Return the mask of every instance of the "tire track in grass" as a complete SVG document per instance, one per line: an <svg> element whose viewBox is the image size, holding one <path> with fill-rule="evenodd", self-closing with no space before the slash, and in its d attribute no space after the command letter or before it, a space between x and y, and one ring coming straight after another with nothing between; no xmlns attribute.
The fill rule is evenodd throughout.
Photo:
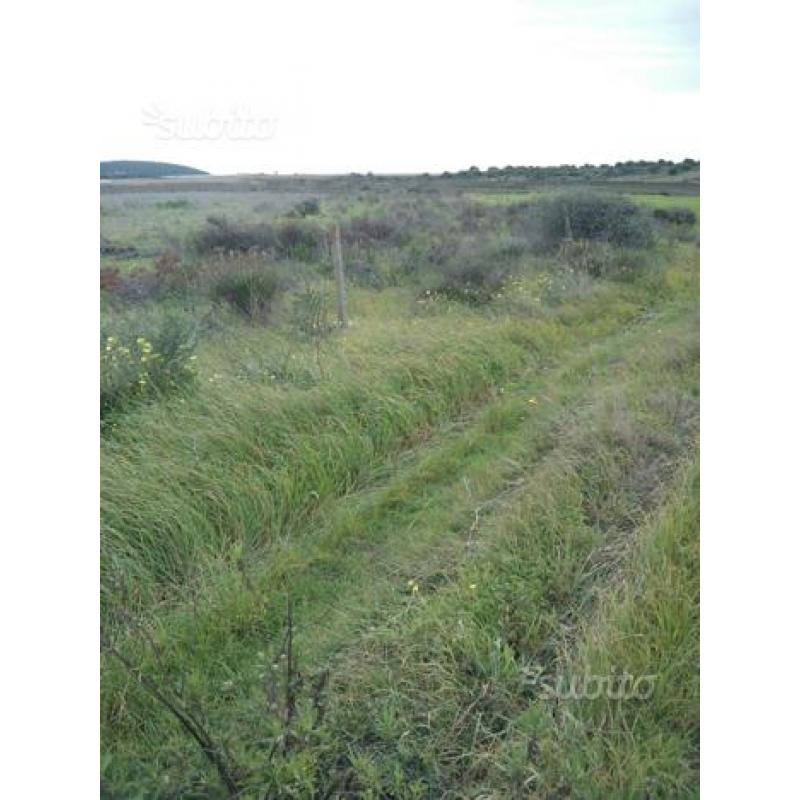
<svg viewBox="0 0 800 800"><path fill-rule="evenodd" d="M553 314L525 321L509 319L459 337L440 353L428 346L419 356L403 356L393 370L376 371L375 364L362 375L339 376L312 392L294 392L280 398L257 387L235 386L236 393L209 391L185 405L167 403L132 416L104 445L101 496L102 537L101 560L101 596L105 624L113 626L115 605L127 613L145 612L151 606L179 598L181 586L196 579L201 558L227 555L240 548L258 547L304 525L324 499L343 496L362 485L370 471L392 454L405 449L422 431L433 430L466 409L485 405L495 384L519 376L531 362L543 366L593 338L605 337L638 317L660 298L647 287L604 286L587 299L566 305Z"/></svg>
<svg viewBox="0 0 800 800"><path fill-rule="evenodd" d="M554 657L553 672L563 676L562 685L581 687L586 675L609 676L623 668L631 676L655 675L647 701L625 696L618 687L614 697L601 692L594 697L554 697L544 691L514 718L486 785L512 784L543 797L557 794L588 798L697 797L699 780L699 462L697 451L683 464L664 503L644 522L619 565L617 579L598 588L595 608L576 622L574 633Z"/></svg>
<svg viewBox="0 0 800 800"><path fill-rule="evenodd" d="M566 407L581 405L596 384L612 379L630 353L632 343L658 320L614 336L602 344L592 344L573 354L561 368L543 375L529 374L494 399L487 408L441 432L441 439L419 449L409 464L400 459L398 472L381 471L384 483L323 505L302 537L297 536L264 554L264 564L219 578L203 608L162 617L154 635L165 643L167 671L178 674L187 662L203 675L202 700L218 715L222 727L244 721L257 730L251 709L259 706L252 652L278 636L285 585L291 585L295 594L300 656L307 665L320 664L374 626L401 614L392 624L399 624L409 607L409 596L401 592L410 574L426 594L447 581L480 539L474 526L476 506L487 515L503 505L532 467L556 445L557 424ZM181 763L175 753L184 747L179 740L171 748L160 746L155 753L145 744L139 754L165 763ZM219 702L215 687L233 680L239 695ZM158 725L150 733L163 744L163 732Z"/></svg>
<svg viewBox="0 0 800 800"><path fill-rule="evenodd" d="M624 533L632 517L640 525L653 494L637 509L638 497L627 497L628 508L621 508L613 489L606 490L583 468L599 457L609 475L615 475L619 495L635 484L637 466L670 452L671 462L661 462L659 481L666 481L693 441L690 430L674 429L674 437L656 444L650 439L651 411L659 413L664 431L672 431L674 422L652 377L655 364L639 363L643 375L629 379L631 400L631 417L641 429L636 440L614 442L616 435L628 436L612 402L581 418L563 452L554 451L535 469L525 490L495 522L491 549L473 565L466 564L457 581L355 642L333 682L339 708L332 711L331 728L348 743L333 749L348 756L319 764L320 786L356 796L365 791L397 797L529 796L512 758L498 765L498 754L513 720L531 700L531 679L579 618L587 612L586 604L610 573L593 570L593 555L601 551L610 537ZM662 361L680 372L682 359L693 374L692 355L666 352ZM605 500L601 517L583 503L586 497ZM691 375L683 388L690 393L697 376ZM512 754L529 764L531 756L519 755L518 747ZM399 750L397 736L407 742Z"/></svg>
<svg viewBox="0 0 800 800"><path fill-rule="evenodd" d="M483 544L480 530L525 488L532 470L560 446L559 433L565 419L579 413L625 371L626 348L648 334L638 326L583 350L555 372L524 381L476 417L470 429L456 434L456 441L424 457L407 477L399 476L373 495L352 498L354 517L347 501L334 504L332 514L322 513L322 535L308 542L312 553L302 587L286 576L287 585L292 584L301 596L311 597L331 580L347 581L347 576L358 576L358 584L336 599L333 609L325 601L317 604L326 609L314 620L308 620L309 629L299 642L307 641L308 654L331 651L358 631L347 625L338 631L336 619L352 621L364 616L364 608L392 606L410 580L422 591L434 591L449 578L466 557L479 557ZM370 587L366 576L377 571L377 587ZM664 322L659 316L649 325L651 334Z"/></svg>

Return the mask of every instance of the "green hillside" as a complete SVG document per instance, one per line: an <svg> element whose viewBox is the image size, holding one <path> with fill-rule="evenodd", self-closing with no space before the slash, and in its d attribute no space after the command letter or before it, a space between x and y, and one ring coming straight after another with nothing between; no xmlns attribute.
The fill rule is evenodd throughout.
<svg viewBox="0 0 800 800"><path fill-rule="evenodd" d="M100 179L152 178L194 175L205 175L209 173L190 167L171 163L148 161L113 161L100 161Z"/></svg>

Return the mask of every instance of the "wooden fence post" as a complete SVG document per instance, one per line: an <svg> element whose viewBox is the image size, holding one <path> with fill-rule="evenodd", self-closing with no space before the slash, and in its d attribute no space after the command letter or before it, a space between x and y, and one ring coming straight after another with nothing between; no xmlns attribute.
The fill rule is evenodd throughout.
<svg viewBox="0 0 800 800"><path fill-rule="evenodd" d="M333 253L334 269L337 287L338 312L339 324L341 328L348 328L347 304L346 287L341 242L340 227L337 222L334 229Z"/></svg>

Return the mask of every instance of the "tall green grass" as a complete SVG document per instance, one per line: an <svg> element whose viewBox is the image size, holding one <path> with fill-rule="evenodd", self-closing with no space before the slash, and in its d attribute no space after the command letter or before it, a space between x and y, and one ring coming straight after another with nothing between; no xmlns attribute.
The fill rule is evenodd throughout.
<svg viewBox="0 0 800 800"><path fill-rule="evenodd" d="M590 798L688 797L699 796L699 462L696 456L687 464L669 500L637 538L615 583L603 591L593 614L580 625L580 636L558 658L568 684L576 676L608 676L624 668L630 675L653 675L652 696L647 701L611 699L607 696L534 703L513 724L514 732L505 748L500 770L516 771L521 779L543 796L566 791L575 796ZM527 755L531 742L536 746L537 757L533 765Z"/></svg>
<svg viewBox="0 0 800 800"><path fill-rule="evenodd" d="M294 529L293 536L238 569L234 562L207 575L185 607L154 617L148 628L156 650L134 636L129 643L143 669L180 685L202 707L225 742L250 769L253 796L311 796L329 790L364 796L433 797L471 788L512 796L529 776L516 763L518 749L497 750L528 701L525 679L530 653L552 653L564 612L579 605L587 580L587 557L636 523L659 498L658 489L691 433L696 381L696 342L685 301L628 330L606 353L594 339L585 351L561 354L561 368L537 375L536 360L522 382L496 387L474 428L455 428L442 451L420 444L430 454L395 475L390 464L385 489L350 503L332 497ZM116 786L149 786L154 794L191 791L215 797L216 778L168 716L121 673L107 664L104 670L107 761L106 778ZM280 621L287 588L297 594L298 655L308 680L327 665L332 671L325 726L313 728L311 706L303 705L297 725L307 743L269 764L266 755L280 731L280 722L265 709L262 680L281 638ZM566 316L572 326L620 328L605 321L601 304Z"/></svg>
<svg viewBox="0 0 800 800"><path fill-rule="evenodd" d="M561 254L540 258L506 210L448 202L368 198L325 206L325 221L342 221L347 259L389 288L379 292L351 286L351 327L312 346L291 332L291 289L274 297L267 326L256 326L193 295L191 311L201 328L193 388L128 405L102 433L101 544L103 794L112 797L229 797L224 780L172 712L147 687L158 686L204 725L234 769L241 797L363 797L670 796L691 794L696 782L696 685L691 502L650 521L693 443L697 425L697 251L684 243L659 241L625 283L597 280ZM556 705L538 693L542 676L617 667L666 675L652 706ZM514 277L474 305L421 291L438 263L459 267L466 252L480 271L502 253ZM291 595L293 680L287 677L287 599ZM325 292L324 263L304 274ZM121 240L137 226L114 217ZM248 204L243 222L259 222L262 213Z"/></svg>
<svg viewBox="0 0 800 800"><path fill-rule="evenodd" d="M197 395L166 402L130 415L103 443L101 497L102 540L101 575L104 611L119 603L128 611L149 606L186 586L203 562L234 550L258 548L289 534L325 497L342 495L356 486L361 475L389 452L413 440L426 427L454 415L530 363L546 363L572 344L618 328L642 313L652 299L646 286L623 293L602 292L582 303L564 305L557 314L527 322L511 319L491 324L464 322L454 338L451 324L435 322L393 333L394 344L377 359L374 345L366 344L356 371L349 371L347 362L312 390L277 390L268 384L220 383L213 377Z"/></svg>
<svg viewBox="0 0 800 800"><path fill-rule="evenodd" d="M544 718L549 713L542 702L531 703L538 693L536 679L555 670L557 657L591 608L596 587L612 579L636 530L660 498L665 483L691 443L697 410L689 400L697 373L690 352L646 348L650 363L636 362L641 374L601 393L592 406L565 423L561 444L532 472L524 489L489 529L489 550L440 585L423 586L420 599L398 627L390 620L360 641L334 683L336 699L330 724L337 737L330 762L321 748L322 776L344 751L348 753L348 768L337 775L338 787L375 796L524 796L536 788L541 768L540 742L519 733L528 706ZM591 666L610 671L610 665L652 672L655 664L643 657L661 648L657 657L665 671L661 708L673 703L675 715L694 736L693 716L680 707L694 680L690 658L673 653L669 639L653 643L645 641L638 652L623 642ZM566 762L579 756L580 745L564 735L564 764L556 765L548 791L571 791L576 796L615 796L613 787L625 781L625 769L619 768L596 793L584 794L592 779L564 784ZM647 742L629 741L630 759L640 758L640 774L628 776L635 797L645 784L635 782L644 772L652 788L669 797L669 788L686 779L662 762L663 773L648 770ZM676 619L655 586L650 608L663 613L665 629ZM676 587L675 607L691 608L695 598L690 586ZM630 615L642 626L645 609L631 604ZM672 372L672 393L662 393L663 380ZM641 706L629 709L630 720L642 713ZM671 663L674 686L666 674ZM676 387L674 375L684 376Z"/></svg>

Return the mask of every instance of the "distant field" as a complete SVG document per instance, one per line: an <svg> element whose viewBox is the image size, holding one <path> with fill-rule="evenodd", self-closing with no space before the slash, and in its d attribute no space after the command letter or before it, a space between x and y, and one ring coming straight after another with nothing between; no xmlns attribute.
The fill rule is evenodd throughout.
<svg viewBox="0 0 800 800"><path fill-rule="evenodd" d="M101 232L108 241L123 248L134 248L138 255L119 258L107 256L102 259L103 264L132 268L141 266L166 248L183 246L190 234L201 226L209 215L222 215L245 221L257 221L286 211L305 198L321 197L323 210L340 206L339 199L344 195L351 207L369 208L386 196L403 192L416 197L421 179L398 178L397 189L387 188L387 180L340 178L215 178L191 177L164 179L159 181L129 180L106 184L101 195ZM462 195L477 203L491 205L511 205L533 201L552 194L554 188L512 191L492 190L470 191L455 179L431 196L454 197ZM625 194L637 203L655 208L687 208L699 213L700 199L696 194ZM607 182L608 189L617 193L619 183Z"/></svg>
<svg viewBox="0 0 800 800"><path fill-rule="evenodd" d="M698 444L699 410L699 225L655 218L652 208L699 208L699 197L674 196L603 193L588 203L544 191L485 193L463 189L420 191L421 181L350 178L337 183L284 181L268 189L102 191L101 270L101 435L102 796L111 798L512 797L692 797L699 792ZM339 224L348 284L348 327L338 327L331 232Z"/></svg>
<svg viewBox="0 0 800 800"><path fill-rule="evenodd" d="M626 194L624 196L629 197L633 202L653 208L687 208L699 213L700 207L700 196L649 194ZM477 202L489 205L510 205L534 201L552 193L545 191L529 191L531 192L499 193L470 193L469 197Z"/></svg>

